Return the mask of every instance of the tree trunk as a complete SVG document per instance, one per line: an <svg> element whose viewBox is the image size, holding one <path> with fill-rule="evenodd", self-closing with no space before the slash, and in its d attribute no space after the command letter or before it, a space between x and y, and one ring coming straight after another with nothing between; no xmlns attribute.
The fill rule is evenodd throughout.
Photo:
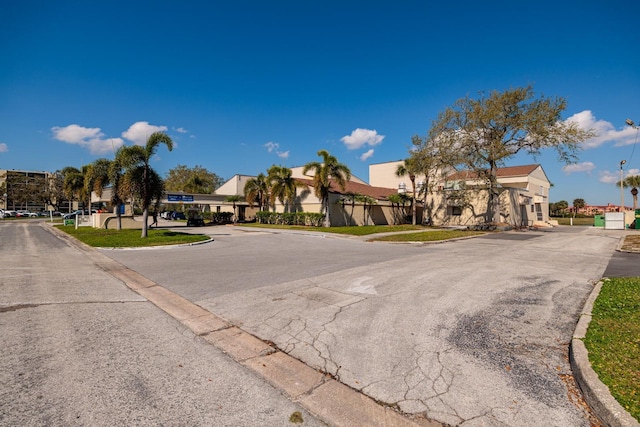
<svg viewBox="0 0 640 427"><path fill-rule="evenodd" d="M329 201L329 197L327 196L324 203L325 207L325 227L330 227L330 215L329 208L330 210Z"/></svg>
<svg viewBox="0 0 640 427"><path fill-rule="evenodd" d="M148 237L147 225L148 217L148 208L145 208L143 211L142 222L142 232L141 237L144 238Z"/></svg>
<svg viewBox="0 0 640 427"><path fill-rule="evenodd" d="M498 223L500 222L500 212L499 193L496 187L497 181L497 165L494 161L490 161L489 197L489 209L490 213L489 217L491 222Z"/></svg>
<svg viewBox="0 0 640 427"><path fill-rule="evenodd" d="M410 179L412 184L412 225L416 225L417 214L416 197L415 175L410 175Z"/></svg>
<svg viewBox="0 0 640 427"><path fill-rule="evenodd" d="M122 203L118 203L116 207L117 224L117 228L118 230L122 230L122 224L121 209Z"/></svg>

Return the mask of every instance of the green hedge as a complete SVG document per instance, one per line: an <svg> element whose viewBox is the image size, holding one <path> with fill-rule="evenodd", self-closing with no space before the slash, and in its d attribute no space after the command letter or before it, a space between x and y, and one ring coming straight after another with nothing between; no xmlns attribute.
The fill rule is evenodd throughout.
<svg viewBox="0 0 640 427"><path fill-rule="evenodd" d="M201 214L204 219L212 223L217 224L224 224L231 223L233 219L233 213L229 212L205 212Z"/></svg>
<svg viewBox="0 0 640 427"><path fill-rule="evenodd" d="M308 213L304 212L286 213L282 213L261 211L256 214L256 219L258 223L263 224L288 225L310 226L315 227L319 227L323 226L325 215L320 213Z"/></svg>

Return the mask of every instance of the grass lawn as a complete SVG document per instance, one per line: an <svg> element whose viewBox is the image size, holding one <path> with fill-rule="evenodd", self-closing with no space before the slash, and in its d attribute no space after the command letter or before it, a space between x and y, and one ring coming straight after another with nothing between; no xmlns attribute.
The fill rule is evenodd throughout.
<svg viewBox="0 0 640 427"><path fill-rule="evenodd" d="M431 231L426 231L422 232L401 234L385 236L371 239L371 241L402 242L426 242L439 241L457 238L468 237L485 234L487 232L478 231L456 230L435 230Z"/></svg>
<svg viewBox="0 0 640 427"><path fill-rule="evenodd" d="M634 418L640 421L640 278L613 278L604 282L600 293L594 304L591 321L584 342L589 354L589 358L593 368L602 382L606 384L614 397Z"/></svg>
<svg viewBox="0 0 640 427"><path fill-rule="evenodd" d="M406 242L419 242L438 241L456 238L485 234L484 232L460 230L447 230L419 225L414 226L409 224L401 225L379 225L332 227L313 227L278 225L274 225L252 223L241 225L251 227L314 231L357 236L366 236L381 233L395 232L418 231L415 233L409 233L386 236L371 239L371 241Z"/></svg>
<svg viewBox="0 0 640 427"><path fill-rule="evenodd" d="M559 225L571 225L571 220L573 220L573 225L576 226L594 226L594 218L568 218L554 217L550 219L557 220Z"/></svg>
<svg viewBox="0 0 640 427"><path fill-rule="evenodd" d="M379 233L421 230L429 229L428 227L417 225L378 225L356 226L332 227L314 227L298 226L249 223L239 225L243 226L261 228L299 230L321 232L340 234L359 236L362 236Z"/></svg>
<svg viewBox="0 0 640 427"><path fill-rule="evenodd" d="M141 238L141 229L125 229L121 230L109 229L98 229L86 226L80 227L76 230L74 226L57 226L58 229L65 232L86 244L93 247L143 247L194 243L207 240L210 237L200 234L191 234L167 230L149 229L147 238Z"/></svg>

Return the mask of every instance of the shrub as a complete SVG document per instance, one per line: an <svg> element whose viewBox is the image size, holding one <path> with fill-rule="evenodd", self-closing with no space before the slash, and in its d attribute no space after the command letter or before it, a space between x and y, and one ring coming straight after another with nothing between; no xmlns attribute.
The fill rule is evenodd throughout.
<svg viewBox="0 0 640 427"><path fill-rule="evenodd" d="M261 224L288 225L308 226L319 227L323 225L324 215L319 213L296 212L294 213L288 212L284 213L261 211L256 214L256 221Z"/></svg>

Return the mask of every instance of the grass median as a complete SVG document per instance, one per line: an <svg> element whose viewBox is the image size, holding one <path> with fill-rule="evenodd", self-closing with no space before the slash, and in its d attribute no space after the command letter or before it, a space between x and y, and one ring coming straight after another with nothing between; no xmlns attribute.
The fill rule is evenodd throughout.
<svg viewBox="0 0 640 427"><path fill-rule="evenodd" d="M245 224L238 224L242 226L259 228L282 229L307 231L320 232L358 236L364 236L372 234L391 232L398 232L418 230L424 230L429 227L418 225L377 225L355 226L327 227L298 226L288 225L263 224L255 223L247 223Z"/></svg>
<svg viewBox="0 0 640 427"><path fill-rule="evenodd" d="M209 239L209 236L198 234L192 234L162 229L148 229L148 238L141 238L141 229L125 229L121 230L109 229L100 229L84 226L77 229L73 226L56 226L59 230L63 231L86 244L93 247L123 248L126 247L148 247L170 245L187 244L201 242Z"/></svg>
<svg viewBox="0 0 640 427"><path fill-rule="evenodd" d="M613 278L604 281L599 295L594 304L591 321L584 342L589 354L589 359L594 370L616 399L636 420L640 421L640 278Z"/></svg>
<svg viewBox="0 0 640 427"><path fill-rule="evenodd" d="M485 234L485 232L462 230L441 229L419 225L377 225L355 226L329 227L312 227L281 225L249 223L241 225L250 227L261 228L298 230L320 232L357 236L368 236L383 233L398 233L385 236L373 237L369 241L404 242L418 242L439 241ZM415 234L410 232L415 230Z"/></svg>

